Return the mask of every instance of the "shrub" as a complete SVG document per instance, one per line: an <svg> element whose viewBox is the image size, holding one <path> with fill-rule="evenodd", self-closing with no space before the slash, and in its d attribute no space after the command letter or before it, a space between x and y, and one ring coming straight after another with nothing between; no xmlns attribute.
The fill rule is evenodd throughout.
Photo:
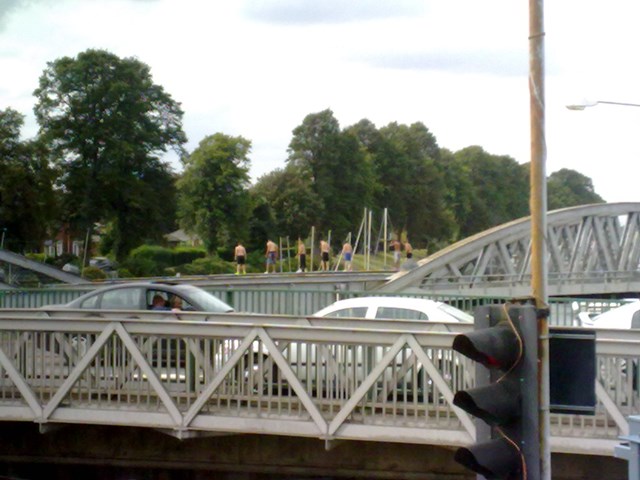
<svg viewBox="0 0 640 480"><path fill-rule="evenodd" d="M197 259L191 263L182 265L173 269L177 273L188 275L202 275L226 273L232 273L235 271L235 267L233 263L225 261L216 257L210 257L204 258Z"/></svg>
<svg viewBox="0 0 640 480"><path fill-rule="evenodd" d="M186 264L190 263L199 258L206 258L206 252L203 248L193 247L177 247L172 251L173 255L173 259L171 265L179 265Z"/></svg>
<svg viewBox="0 0 640 480"><path fill-rule="evenodd" d="M103 280L107 278L107 276L105 272L99 268L94 266L85 267L82 273L83 277L87 279L92 281L99 280Z"/></svg>
<svg viewBox="0 0 640 480"><path fill-rule="evenodd" d="M145 277L161 275L164 270L159 268L157 264L152 259L141 257L130 257L123 262L120 268L129 272L128 278L137 277Z"/></svg>

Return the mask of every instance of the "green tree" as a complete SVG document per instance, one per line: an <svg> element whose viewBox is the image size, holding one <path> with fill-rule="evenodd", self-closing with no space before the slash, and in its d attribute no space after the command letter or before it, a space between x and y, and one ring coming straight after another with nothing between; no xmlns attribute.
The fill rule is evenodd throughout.
<svg viewBox="0 0 640 480"><path fill-rule="evenodd" d="M372 171L355 135L347 131L342 132L331 110L327 110L321 112L307 115L302 124L294 129L289 148L288 164L310 180L315 194L320 200L323 210L319 212L320 224L316 226L321 230L330 229L334 232L334 237L339 241L357 227L363 207L371 206L372 196Z"/></svg>
<svg viewBox="0 0 640 480"><path fill-rule="evenodd" d="M273 226L275 231L268 233L272 237L288 236L292 239L305 238L309 232L312 225L318 225L321 219L318 213L324 211L322 200L314 191L312 183L309 177L302 174L296 166L289 165L284 169L277 169L259 178L252 191L256 197L264 198L267 202L271 209L274 222Z"/></svg>
<svg viewBox="0 0 640 480"><path fill-rule="evenodd" d="M248 237L248 222L251 209L249 193L249 161L248 157L251 147L251 142L241 137L228 136L222 133L217 133L203 139L193 153L184 159L185 170L182 177L178 182L178 215L180 223L184 229L198 234L202 239L209 253L215 253L217 246L223 246L229 248L239 239Z"/></svg>
<svg viewBox="0 0 640 480"><path fill-rule="evenodd" d="M83 231L92 229L96 221L114 226L114 250L118 258L123 258L131 247L149 238L157 238L162 232L157 220L166 215L167 193L166 188L171 178L169 166L158 158L171 147L180 152L186 138L181 125L183 113L180 107L162 87L154 83L147 65L134 58L122 59L104 50L86 50L75 58L63 57L47 64L34 93L38 101L34 109L42 137L53 150L62 171L60 182L65 195L65 212L71 225Z"/></svg>
<svg viewBox="0 0 640 480"><path fill-rule="evenodd" d="M547 184L548 210L552 210L574 206L605 202L595 191L592 180L584 175L574 170L568 169L561 169L551 174L548 178Z"/></svg>
<svg viewBox="0 0 640 480"><path fill-rule="evenodd" d="M39 251L47 235L48 226L52 225L52 219L55 215L57 202L53 189L55 171L49 166L48 153L42 144L36 141L20 141L20 133L25 117L11 108L0 110L0 235L4 232L4 247L19 251Z"/></svg>
<svg viewBox="0 0 640 480"><path fill-rule="evenodd" d="M459 151L454 154L455 161L460 164L455 167L457 171L462 172L470 184L471 193L467 204L471 207L466 218L460 218L460 236L464 238L508 221L529 215L529 185L526 166L518 164L514 159L508 156L491 155L478 146L471 146Z"/></svg>
<svg viewBox="0 0 640 480"><path fill-rule="evenodd" d="M438 164L440 152L436 139L423 123L418 122L408 126L393 122L380 129L384 142L375 156L375 164L377 175L377 181L380 186L377 202L380 206L386 206L389 210L397 236L405 232L416 246L423 246L431 242L441 242L451 238L454 231L453 214L445 203L446 191L445 177Z"/></svg>

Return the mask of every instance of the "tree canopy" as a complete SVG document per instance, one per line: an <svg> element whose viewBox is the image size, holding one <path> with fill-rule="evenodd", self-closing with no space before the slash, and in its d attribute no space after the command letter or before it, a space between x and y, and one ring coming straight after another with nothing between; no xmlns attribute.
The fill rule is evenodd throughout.
<svg viewBox="0 0 640 480"><path fill-rule="evenodd" d="M186 230L199 234L209 252L214 252L219 245L229 246L239 240L245 240L248 235L248 222L250 214L249 191L249 160L248 155L251 148L251 142L241 137L234 137L220 133L216 133L203 139L195 150L189 156L184 158L185 171L178 182L178 214L180 223Z"/></svg>
<svg viewBox="0 0 640 480"><path fill-rule="evenodd" d="M162 87L154 83L147 65L134 58L122 59L111 53L101 50L86 50L75 58L63 57L49 63L39 80L39 87L34 91L37 101L34 109L40 128L40 136L50 147L61 170L60 185L64 193L64 203L67 219L73 227L91 230L96 222L111 224L115 233L113 244L116 255L121 258L132 247L150 238L157 238L161 233L157 221L164 215L163 208L172 192L166 190L172 179L168 165L160 160L160 155L172 147L179 151L186 138L181 125L183 113L180 107Z"/></svg>
<svg viewBox="0 0 640 480"><path fill-rule="evenodd" d="M24 251L38 251L47 235L47 227L54 222L57 204L53 190L54 170L50 167L47 150L41 143L34 141L20 141L20 132L24 122L24 116L10 108L0 111L0 233L4 238L4 247Z"/></svg>

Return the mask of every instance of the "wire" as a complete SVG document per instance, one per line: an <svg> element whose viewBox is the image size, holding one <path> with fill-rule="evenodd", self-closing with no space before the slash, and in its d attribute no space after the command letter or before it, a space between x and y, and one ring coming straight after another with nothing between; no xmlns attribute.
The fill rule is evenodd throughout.
<svg viewBox="0 0 640 480"><path fill-rule="evenodd" d="M505 303L503 306L503 310L507 320L511 328L515 334L518 342L519 351L518 356L516 360L507 371L502 374L497 381L498 382L502 381L513 369L517 367L522 359L524 351L523 341L521 336L510 317L509 312L509 307L513 304Z"/></svg>
<svg viewBox="0 0 640 480"><path fill-rule="evenodd" d="M522 480L527 480L527 469L526 460L519 446L510 438L497 426L496 429L503 439L507 440L513 447L517 450L521 460L522 476Z"/></svg>
<svg viewBox="0 0 640 480"><path fill-rule="evenodd" d="M521 361L524 354L524 346L522 337L513 322L509 314L509 308L513 305L509 303L505 303L502 308L507 320L517 339L519 348L518 358L511 366L497 381L497 383L503 380ZM506 440L518 451L518 455L520 456L522 472L522 480L527 480L527 468L525 456L517 443L506 435L501 428L495 427L499 434Z"/></svg>

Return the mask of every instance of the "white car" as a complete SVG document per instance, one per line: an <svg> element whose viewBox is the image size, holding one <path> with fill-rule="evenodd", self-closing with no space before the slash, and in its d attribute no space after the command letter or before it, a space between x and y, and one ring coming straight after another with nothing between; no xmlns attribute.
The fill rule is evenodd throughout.
<svg viewBox="0 0 640 480"><path fill-rule="evenodd" d="M420 298L385 296L377 297L358 297L338 301L315 313L316 317L340 317L388 320L418 320L440 322L473 323L473 316L463 311L442 302Z"/></svg>
<svg viewBox="0 0 640 480"><path fill-rule="evenodd" d="M612 329L640 329L640 300L636 300L622 306L610 310L593 317L590 321L590 326L595 328Z"/></svg>

